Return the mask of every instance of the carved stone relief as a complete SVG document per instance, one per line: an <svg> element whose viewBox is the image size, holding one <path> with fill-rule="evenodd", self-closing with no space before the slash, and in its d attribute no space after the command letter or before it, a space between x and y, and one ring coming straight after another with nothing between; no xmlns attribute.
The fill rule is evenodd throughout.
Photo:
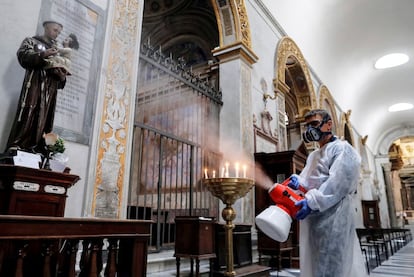
<svg viewBox="0 0 414 277"><path fill-rule="evenodd" d="M270 123L273 119L273 118L269 111L265 110L261 112L261 128L263 132L267 135L272 136L272 133Z"/></svg>
<svg viewBox="0 0 414 277"><path fill-rule="evenodd" d="M236 2L240 25L241 36L241 40L244 44L250 48L251 48L251 39L249 23L248 19L245 5L244 0L238 0L234 2Z"/></svg>
<svg viewBox="0 0 414 277"><path fill-rule="evenodd" d="M125 150L127 142L127 135L128 129L132 123L128 121L129 115L133 110L130 105L134 86L132 83L134 74L133 62L136 58L135 47L138 42L138 20L140 20L139 4L138 0L116 1L114 5L114 14L112 32L110 33L109 56L105 89L105 97L103 105L103 114L100 127L96 179L94 186L94 193L93 214L98 217L115 218L119 216L119 209L121 204L123 187L125 160Z"/></svg>

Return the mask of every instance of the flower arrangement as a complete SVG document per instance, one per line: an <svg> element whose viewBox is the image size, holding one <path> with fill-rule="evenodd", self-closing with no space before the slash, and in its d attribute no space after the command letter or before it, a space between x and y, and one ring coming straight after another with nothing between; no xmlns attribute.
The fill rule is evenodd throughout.
<svg viewBox="0 0 414 277"><path fill-rule="evenodd" d="M64 153L65 149L64 140L62 138L58 138L54 144L50 146L49 147L52 153L52 155L55 155L57 153Z"/></svg>
<svg viewBox="0 0 414 277"><path fill-rule="evenodd" d="M48 151L50 151L50 153L52 156L56 154L57 153L63 153L65 150L64 140L54 133L47 133L43 134L43 138L45 139L45 143Z"/></svg>
<svg viewBox="0 0 414 277"><path fill-rule="evenodd" d="M60 164L62 165L60 170L65 170L65 166L67 161L67 156L63 154L65 150L64 140L54 133L43 133L43 137L45 141L45 146L46 152L42 162L42 166L41 168L49 170L56 170L56 163ZM51 168L54 167L54 169Z"/></svg>

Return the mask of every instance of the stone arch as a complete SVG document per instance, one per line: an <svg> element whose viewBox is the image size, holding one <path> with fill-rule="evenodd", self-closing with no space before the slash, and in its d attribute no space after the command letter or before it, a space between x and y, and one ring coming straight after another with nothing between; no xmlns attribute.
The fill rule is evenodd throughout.
<svg viewBox="0 0 414 277"><path fill-rule="evenodd" d="M297 112L296 117L299 119L303 118L304 114L308 111L317 107L316 96L310 75L310 71L307 65L304 57L296 43L289 37L283 37L278 43L276 56L275 67L276 76L273 81L275 93L281 92L286 94L290 91L292 86L295 86L297 89L295 94L297 107ZM292 77L290 82L286 77L287 75Z"/></svg>
<svg viewBox="0 0 414 277"><path fill-rule="evenodd" d="M412 181L414 178L414 170L413 170L411 157L406 157L409 161L405 161L401 146L402 141L411 142L414 135L414 126L406 125L408 126L399 125L389 130L381 136L374 148L376 155L376 161L382 165L385 162L390 164L390 171L398 172L399 180L397 181L392 180L388 185L386 182L387 188L397 193L395 201L389 201L389 205L399 211L403 209L412 209L413 205L413 201L411 197L412 189ZM406 154L410 153L411 151L406 152L409 149L405 147L405 153ZM384 173L384 179L386 178Z"/></svg>
<svg viewBox="0 0 414 277"><path fill-rule="evenodd" d="M218 26L220 47L236 43L240 43L240 42L250 49L251 47L251 39L250 28L246 9L244 0L234 1L236 0L211 0L212 5L216 16Z"/></svg>
<svg viewBox="0 0 414 277"><path fill-rule="evenodd" d="M395 127L384 134L380 140L378 140L378 144L373 148L374 152L378 155L388 155L388 152L390 147L393 143L394 141L404 137L407 137L414 136L414 126L395 126Z"/></svg>
<svg viewBox="0 0 414 277"><path fill-rule="evenodd" d="M273 80L274 93L280 107L279 117L287 115L288 121L286 125L279 126L282 141L285 141L284 147L288 149L297 149L302 142L301 134L303 127L304 116L308 111L317 107L316 96L310 75L310 71L307 65L304 57L297 45L290 37L283 37L278 43L275 56L275 76ZM284 122L284 118L279 118L279 120Z"/></svg>
<svg viewBox="0 0 414 277"><path fill-rule="evenodd" d="M180 1L169 1L156 0L144 3L144 8L141 38L141 44L146 44L149 48L153 48L163 54L177 61L182 60L186 68L204 68L214 60L212 50L219 45L219 33L216 16L213 5L208 2L186 0Z"/></svg>
<svg viewBox="0 0 414 277"><path fill-rule="evenodd" d="M329 90L326 85L321 85L319 89L319 103L318 107L327 110L331 115L333 123L333 133L337 135L338 129L338 118L336 113L335 102Z"/></svg>

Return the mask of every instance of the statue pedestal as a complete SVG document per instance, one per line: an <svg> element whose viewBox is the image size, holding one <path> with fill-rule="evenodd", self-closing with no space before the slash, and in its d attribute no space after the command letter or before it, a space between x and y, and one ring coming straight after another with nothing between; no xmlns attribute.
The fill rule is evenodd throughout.
<svg viewBox="0 0 414 277"><path fill-rule="evenodd" d="M79 176L70 174L41 169L37 169L5 164L0 165L0 214L15 215L50 216L63 217L67 195L67 190L79 180Z"/></svg>

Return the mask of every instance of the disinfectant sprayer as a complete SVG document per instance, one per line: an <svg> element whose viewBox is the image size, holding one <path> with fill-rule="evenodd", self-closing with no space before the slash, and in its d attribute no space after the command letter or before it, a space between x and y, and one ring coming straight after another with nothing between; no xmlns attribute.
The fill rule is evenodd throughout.
<svg viewBox="0 0 414 277"><path fill-rule="evenodd" d="M256 217L256 224L259 229L269 237L277 241L282 242L286 241L288 237L291 226L292 220L301 207L294 204L304 198L301 193L288 187L290 181L290 177L280 184L276 182L268 191L271 199L277 205L272 205L267 208L258 215ZM305 188L301 187L298 189L302 192L306 192Z"/></svg>

